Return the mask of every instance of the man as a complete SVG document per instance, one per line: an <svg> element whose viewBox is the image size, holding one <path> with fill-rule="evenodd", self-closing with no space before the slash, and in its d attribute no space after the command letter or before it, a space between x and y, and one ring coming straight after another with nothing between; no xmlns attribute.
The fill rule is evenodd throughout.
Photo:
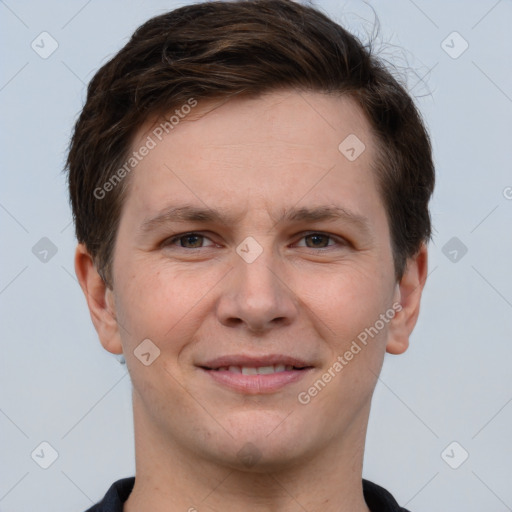
<svg viewBox="0 0 512 512"><path fill-rule="evenodd" d="M427 273L427 248L431 230L428 203L435 183L429 138L410 97L381 64L355 38L315 9L286 0L205 3L181 8L148 21L136 31L129 43L91 80L86 103L75 128L68 159L70 193L78 241L75 268L102 345L110 352L124 355L132 381L137 475L114 483L103 500L89 511L282 511L367 512L404 511L387 490L362 479L363 452L371 399L385 353L404 353L419 313L420 300Z"/></svg>

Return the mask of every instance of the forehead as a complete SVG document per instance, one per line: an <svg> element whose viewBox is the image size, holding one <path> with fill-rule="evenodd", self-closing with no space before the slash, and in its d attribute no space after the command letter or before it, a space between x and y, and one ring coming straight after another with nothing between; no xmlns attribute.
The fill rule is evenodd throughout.
<svg viewBox="0 0 512 512"><path fill-rule="evenodd" d="M153 119L141 127L133 141L132 152L146 145L151 147L131 174L126 202L146 218L178 200L204 207L209 205L237 209L240 214L249 210L281 211L294 205L329 204L356 211L362 208L377 210L380 202L372 169L375 152L370 126L360 108L351 98L309 92L279 91L256 98L234 98L217 102L198 102L194 109L180 109L157 120Z"/></svg>

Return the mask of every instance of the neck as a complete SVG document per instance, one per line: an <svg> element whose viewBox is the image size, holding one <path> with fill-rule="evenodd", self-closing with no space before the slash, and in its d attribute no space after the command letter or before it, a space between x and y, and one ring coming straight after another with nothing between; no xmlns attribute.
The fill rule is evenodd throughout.
<svg viewBox="0 0 512 512"><path fill-rule="evenodd" d="M186 511L191 512L233 512L243 510L254 512L295 512L303 510L329 512L370 512L364 500L362 489L362 465L368 414L367 409L361 411L361 418L355 418L350 427L337 442L328 444L327 448L301 460L295 460L287 466L256 468L241 470L182 448L158 431L142 412L134 399L134 415L136 459L136 478L134 488L124 506L123 512L137 512L141 510L160 512Z"/></svg>

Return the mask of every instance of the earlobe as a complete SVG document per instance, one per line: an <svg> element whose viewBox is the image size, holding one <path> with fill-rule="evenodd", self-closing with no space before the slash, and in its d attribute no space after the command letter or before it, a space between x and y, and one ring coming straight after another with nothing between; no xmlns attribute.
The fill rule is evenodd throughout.
<svg viewBox="0 0 512 512"><path fill-rule="evenodd" d="M419 314L421 297L426 280L428 263L428 254L426 245L423 243L421 247L414 257L408 259L406 269L399 283L397 283L397 292L394 296L399 297L400 309L396 308L397 312L390 324L388 335L388 341L386 347L386 351L391 354L401 354L406 351L409 345L409 338L416 324Z"/></svg>
<svg viewBox="0 0 512 512"><path fill-rule="evenodd" d="M79 283L86 298L92 321L104 348L108 351L115 354L120 354L123 352L121 343L119 330L117 321L113 291L107 286L98 272L89 253L83 243L78 245L75 254L75 270Z"/></svg>

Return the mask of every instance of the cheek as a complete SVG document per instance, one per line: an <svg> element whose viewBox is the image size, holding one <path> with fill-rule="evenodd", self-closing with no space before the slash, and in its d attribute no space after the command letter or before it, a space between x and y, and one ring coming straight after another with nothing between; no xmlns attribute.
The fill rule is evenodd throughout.
<svg viewBox="0 0 512 512"><path fill-rule="evenodd" d="M219 272L202 272L177 269L167 263L150 262L145 264L139 264L136 269L126 267L124 271L124 279L119 282L116 304L119 322L125 327L124 342L131 346L136 345L146 338L153 340L162 350L178 352L187 341L198 326L197 324L204 313L205 306L208 302L208 293L219 279Z"/></svg>
<svg viewBox="0 0 512 512"><path fill-rule="evenodd" d="M315 323L322 330L321 334L324 339L330 340L333 346L340 350L366 328L370 327L389 306L387 285L383 280L383 276L375 272L375 268L371 266L367 268L360 266L347 268L341 267L325 276L311 275L306 279L301 277L296 289L300 286L301 294L307 306L318 319Z"/></svg>
<svg viewBox="0 0 512 512"><path fill-rule="evenodd" d="M133 386L139 396L144 397L143 402L150 401L155 410L167 408L170 401L175 408L183 406L183 396L176 392L183 377L179 364L180 354L190 342L195 331L194 317L191 313L201 296L197 287L187 281L187 276L174 274L171 276L154 267L138 265L136 272L126 267L123 281L119 282L118 293L119 298L116 302L119 322L121 326L123 350ZM147 367L139 357L144 352L149 352L151 362ZM150 339L157 349L150 345L142 351L138 348L145 339Z"/></svg>

